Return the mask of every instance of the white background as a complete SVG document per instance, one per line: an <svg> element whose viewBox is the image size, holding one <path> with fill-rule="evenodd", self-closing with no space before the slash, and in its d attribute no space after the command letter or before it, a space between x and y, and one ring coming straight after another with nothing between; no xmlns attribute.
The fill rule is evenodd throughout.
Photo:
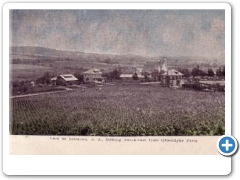
<svg viewBox="0 0 240 180"><path fill-rule="evenodd" d="M240 58L238 50L237 54L237 47L240 47L240 43L236 40L240 40L239 35L240 29L239 20L237 20L240 16L240 5L239 1L235 1L231 0L233 1L228 1L232 7L232 121L233 119L232 125L233 129L232 130L232 134L237 138L235 139L240 139L240 134L238 130L237 132L237 127L240 127L239 122L239 116L237 113L237 107L239 107L239 96L236 92L240 92L239 82L237 82L238 75L238 68L240 68L238 59ZM198 176L199 177L179 177L184 179L188 178L192 179L193 178L202 179L200 178L209 179L220 179L224 178L231 179L239 179L240 175L240 171L236 171L239 169L239 154L236 154L233 159L233 163L232 172L229 176L206 177L206 176L202 177ZM150 160L145 158L144 162L139 162L146 168L150 168L151 164L146 163ZM95 163L99 164L99 168L101 166L101 162L94 161L96 162L89 162L85 165L91 169L91 164L95 164ZM153 178L173 179L180 178L175 176L168 177L151 177ZM131 179L149 179L150 177L131 177ZM55 167L51 167L48 172L56 172L58 171ZM6 2L22 2L17 0L16 0L14 1L2 1L1 3L2 7ZM68 167L71 172L71 165L67 166L64 162L58 162L64 164L66 169ZM114 168L114 164L110 164L109 172L111 175L111 169ZM34 163L31 169L27 170L34 172L35 168ZM203 162L202 167L207 166L209 162ZM129 166L130 162L124 162L127 164L122 164L122 166ZM45 161L45 164L41 164L43 168L49 163ZM118 179L122 178L126 179L130 179L130 177L117 177ZM50 179L50 177L38 177L39 179L43 178L46 179ZM57 155L52 160L57 162ZM2 174L0 175L4 178L10 178ZM169 2L182 2L176 0L174 1L166 1ZM165 165L171 167L171 162ZM210 2L226 2L224 1L212 1ZM4 106L8 106L8 104L2 104L0 105ZM54 2L65 2L63 1L51 1ZM91 177L90 179L96 179L96 177ZM178 162L179 166L181 166L181 162ZM60 177L51 177L54 178L59 179ZM101 179L106 179L106 177L101 177ZM142 2L140 1L130 1L133 2ZM162 2L160 1L150 1L153 2ZM61 177L67 179L70 177ZM2 19L2 11L1 13L1 21ZM74 169L78 169L78 167L74 167ZM119 174L121 174L121 170L119 170ZM2 62L1 64L1 71L2 69ZM23 1L26 2L32 2L30 1ZM96 0L92 2L98 2ZM1 103L2 103L2 96L1 98ZM136 156L136 162L138 159ZM158 169L155 166L154 169ZM24 179L27 177L21 177ZM33 176L28 178L34 178ZM191 2L189 1L183 1L186 2ZM200 1L203 2L208 2L206 1ZM0 80L2 81L2 76ZM113 178L112 176L108 178ZM194 167L194 164L191 165ZM1 113L2 115L2 108ZM1 49L2 52L2 46ZM21 166L21 164L18 165ZM81 169L78 170L81 171ZM158 170L161 171L161 169ZM43 2L45 1L40 1ZM71 1L74 2L76 1ZM123 2L125 1L120 1ZM200 161L201 157L199 160ZM115 162L118 163L120 162ZM200 162L195 162L198 163ZM215 167L210 167L213 168ZM91 170L94 171L96 170Z"/></svg>

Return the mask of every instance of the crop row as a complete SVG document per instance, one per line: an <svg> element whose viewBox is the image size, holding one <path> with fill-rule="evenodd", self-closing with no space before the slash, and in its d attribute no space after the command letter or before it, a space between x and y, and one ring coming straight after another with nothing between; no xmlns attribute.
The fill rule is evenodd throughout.
<svg viewBox="0 0 240 180"><path fill-rule="evenodd" d="M77 90L53 94L11 99L10 114L10 133L22 135L26 134L31 135L90 135L113 136L144 136L149 135L153 136L172 135L221 135L225 133L224 127L225 125L225 108L224 93L216 92L201 92L182 90L174 90L167 88L143 86L141 85L121 85L117 86L105 86L100 89L96 87L83 91Z"/></svg>

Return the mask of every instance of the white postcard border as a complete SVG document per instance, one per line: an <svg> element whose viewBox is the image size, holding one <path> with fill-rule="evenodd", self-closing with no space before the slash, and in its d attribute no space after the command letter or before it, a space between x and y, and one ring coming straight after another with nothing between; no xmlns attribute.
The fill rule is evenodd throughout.
<svg viewBox="0 0 240 180"><path fill-rule="evenodd" d="M66 156L62 155L44 156L34 155L30 156L22 155L9 155L9 69L9 9L225 9L225 59L226 73L225 112L225 123L226 135L231 135L231 8L229 4L225 3L166 3L91 3L83 3L79 4L71 3L16 3L9 3L4 5L3 10L3 163L3 170L5 174L20 175L30 174L33 175L43 174L50 175L107 175L105 174L114 175L165 175L169 174L174 175L183 175L187 174L196 175L225 175L231 173L231 158L227 158L220 155L179 155L140 155L123 155L101 156L96 155ZM43 163L47 166L42 167Z"/></svg>

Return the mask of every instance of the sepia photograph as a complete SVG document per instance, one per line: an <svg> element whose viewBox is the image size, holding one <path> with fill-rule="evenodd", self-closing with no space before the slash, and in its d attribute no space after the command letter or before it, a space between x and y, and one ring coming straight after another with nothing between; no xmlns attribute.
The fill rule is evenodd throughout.
<svg viewBox="0 0 240 180"><path fill-rule="evenodd" d="M10 103L9 110L9 135L63 136L100 136L109 137L184 136L220 136L225 134L225 9L216 9L119 9L9 9L9 76L9 99Z"/></svg>

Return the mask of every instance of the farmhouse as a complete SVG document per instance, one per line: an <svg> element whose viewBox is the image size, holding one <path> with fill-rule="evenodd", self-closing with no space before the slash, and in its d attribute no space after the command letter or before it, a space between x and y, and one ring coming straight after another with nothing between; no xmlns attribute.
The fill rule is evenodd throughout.
<svg viewBox="0 0 240 180"><path fill-rule="evenodd" d="M172 70L169 70L162 74L161 80L164 85L175 86L182 86L180 85L184 84L183 78L183 74L180 72L174 69L170 69Z"/></svg>
<svg viewBox="0 0 240 180"><path fill-rule="evenodd" d="M56 85L68 85L77 84L78 79L73 75L71 74L62 74L64 75L59 75L56 80Z"/></svg>
<svg viewBox="0 0 240 180"><path fill-rule="evenodd" d="M102 73L99 69L93 68L91 70L90 68L87 72L86 70L83 74L84 76L84 81L87 82L100 83L104 82L104 78L102 77Z"/></svg>

